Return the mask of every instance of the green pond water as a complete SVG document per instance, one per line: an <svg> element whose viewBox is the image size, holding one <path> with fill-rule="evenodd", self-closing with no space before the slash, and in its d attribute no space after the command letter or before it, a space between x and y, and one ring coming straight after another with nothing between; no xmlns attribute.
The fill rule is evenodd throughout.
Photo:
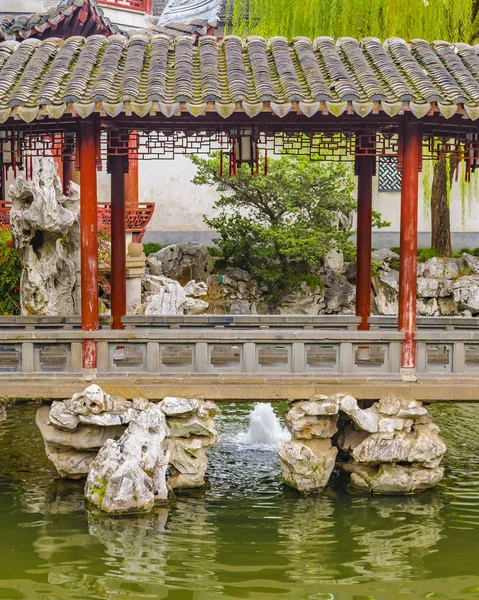
<svg viewBox="0 0 479 600"><path fill-rule="evenodd" d="M208 489L178 495L172 506L147 516L123 518L100 517L84 510L82 483L60 481L44 453L42 441L33 421L35 405L10 408L7 421L0 426L0 599L56 600L65 599L170 599L174 600L281 599L342 600L479 599L479 405L437 405L431 409L449 449L445 459L446 476L437 490L406 497L350 496L338 480L320 496L302 498L281 486L277 453L239 444L236 435L248 428L251 405L225 405L218 423L222 438L210 456ZM285 408L275 405L278 414Z"/></svg>

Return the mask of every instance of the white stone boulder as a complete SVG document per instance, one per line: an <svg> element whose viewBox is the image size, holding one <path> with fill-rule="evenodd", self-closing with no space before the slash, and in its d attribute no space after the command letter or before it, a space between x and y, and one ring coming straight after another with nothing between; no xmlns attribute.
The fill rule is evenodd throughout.
<svg viewBox="0 0 479 600"><path fill-rule="evenodd" d="M216 440L210 437L191 437L189 438L168 438L168 445L170 453L170 476L168 479L168 485L173 489L177 489L201 487L205 484L205 475L208 464L207 449L213 446Z"/></svg>
<svg viewBox="0 0 479 600"><path fill-rule="evenodd" d="M201 418L196 415L186 418L174 417L168 418L168 422L171 437L178 437L203 436L217 438L217 432L214 421L211 417L207 417Z"/></svg>
<svg viewBox="0 0 479 600"><path fill-rule="evenodd" d="M335 465L335 461L337 453L337 449L330 446L329 440L313 440L316 442L324 442L323 448L315 451L305 443L296 440L292 440L284 443L279 447L278 452L282 469L282 478L284 483L302 493L309 493L321 491L327 484Z"/></svg>
<svg viewBox="0 0 479 600"><path fill-rule="evenodd" d="M288 428L291 432L294 439L303 439L307 440L315 438L331 438L337 431L337 423L338 415L324 416L298 416L302 413L294 407L285 414L285 421Z"/></svg>
<svg viewBox="0 0 479 600"><path fill-rule="evenodd" d="M424 267L423 276L427 278L443 278L453 280L460 276L461 270L461 259L433 257L424 262Z"/></svg>
<svg viewBox="0 0 479 600"><path fill-rule="evenodd" d="M442 480L444 469L438 466L429 469L419 465L412 465L408 466L392 464L383 464L374 467L361 465L353 463L346 463L342 466L346 472L351 473L350 485L353 489L381 494L406 494L425 490L435 486Z"/></svg>
<svg viewBox="0 0 479 600"><path fill-rule="evenodd" d="M319 394L314 396L307 401L297 401L292 403L292 407L297 413L299 417L307 415L310 416L329 416L338 414L339 410L339 398L335 397L330 397Z"/></svg>
<svg viewBox="0 0 479 600"><path fill-rule="evenodd" d="M146 410L141 412L129 425L122 437L117 441L109 440L100 451L91 466L85 488L85 496L88 502L108 513L115 514L145 512L151 511L157 501L165 502L168 498L168 490L166 482L166 474L169 462L169 452L167 447L166 438L169 432L164 413L158 405L152 405Z"/></svg>
<svg viewBox="0 0 479 600"><path fill-rule="evenodd" d="M439 465L446 450L446 446L438 434L439 430L433 423L416 425L412 431L396 431L392 433L382 433L372 434L352 450L352 457L355 462L370 465L377 465L383 463L417 463L426 467L435 467Z"/></svg>
<svg viewBox="0 0 479 600"><path fill-rule="evenodd" d="M123 434L125 430L124 426L99 427L92 425L82 425L73 430L68 430L54 426L50 424L50 405L44 404L37 409L35 422L40 431L45 442L51 445L59 448L76 450L81 451L98 451L105 443L108 439L119 439Z"/></svg>
<svg viewBox="0 0 479 600"><path fill-rule="evenodd" d="M81 415L86 415L90 413L97 414L108 411L111 411L113 407L113 403L110 395L106 393L96 384L92 384L86 388L81 392L74 394L69 402L65 403L72 414Z"/></svg>
<svg viewBox="0 0 479 600"><path fill-rule="evenodd" d="M192 242L184 242L186 243L173 244L163 248L154 254L148 257L147 262L151 273L157 275L162 275L179 280L184 283L194 279L198 281L204 280L210 274L214 261L209 255L208 249L206 245Z"/></svg>
<svg viewBox="0 0 479 600"><path fill-rule="evenodd" d="M464 261L466 266L475 274L479 275L479 258L475 256L467 254L468 253L464 253L462 254L462 258Z"/></svg>
<svg viewBox="0 0 479 600"><path fill-rule="evenodd" d="M47 458L53 463L60 477L68 479L82 479L87 476L91 466L96 457L97 452L89 451L81 451L70 448L65 448L59 447L45 443L45 450Z"/></svg>
<svg viewBox="0 0 479 600"><path fill-rule="evenodd" d="M173 397L166 397L158 404L167 417L171 417L191 415L197 412L199 405L198 399L195 398L189 399Z"/></svg>
<svg viewBox="0 0 479 600"><path fill-rule="evenodd" d="M371 252L371 258L372 262L379 263L384 263L388 264L393 261L398 262L400 258L399 254L388 248L382 248L380 249L376 249Z"/></svg>
<svg viewBox="0 0 479 600"><path fill-rule="evenodd" d="M207 294L208 290L207 284L203 281L197 282L194 280L190 280L183 288L186 296L194 298L198 298Z"/></svg>
<svg viewBox="0 0 479 600"><path fill-rule="evenodd" d="M204 314L209 307L209 303L200 299L196 298L187 297L183 305L184 314L191 315L197 315Z"/></svg>
<svg viewBox="0 0 479 600"><path fill-rule="evenodd" d="M452 287L453 298L458 310L462 311L467 310L474 314L479 312L479 276L464 276L455 281Z"/></svg>
<svg viewBox="0 0 479 600"><path fill-rule="evenodd" d="M373 286L375 293L374 301L376 306L377 313L381 315L398 315L399 279L399 272L392 269L388 271L381 269L378 275L375 275L372 279Z"/></svg>
<svg viewBox="0 0 479 600"><path fill-rule="evenodd" d="M49 405L43 405L37 410L35 422L41 433L44 441L47 456L52 462L62 478L76 479L86 477L91 464L95 458L99 449L110 439L119 439L123 434L126 427L122 426L99 427L91 425L78 425L73 429L68 429L52 424L50 417L51 411ZM63 405L60 401L57 405Z"/></svg>
<svg viewBox="0 0 479 600"><path fill-rule="evenodd" d="M164 276L146 275L142 282L145 298L144 315L179 315L184 314L183 308L186 298L185 292L179 282Z"/></svg>

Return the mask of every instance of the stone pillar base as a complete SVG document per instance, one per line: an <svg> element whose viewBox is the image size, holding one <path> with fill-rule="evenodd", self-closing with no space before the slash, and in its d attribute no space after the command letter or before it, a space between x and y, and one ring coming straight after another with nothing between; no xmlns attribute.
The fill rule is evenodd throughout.
<svg viewBox="0 0 479 600"><path fill-rule="evenodd" d="M412 367L405 367L400 369L401 380L403 381L410 382L417 382L417 377L416 368Z"/></svg>

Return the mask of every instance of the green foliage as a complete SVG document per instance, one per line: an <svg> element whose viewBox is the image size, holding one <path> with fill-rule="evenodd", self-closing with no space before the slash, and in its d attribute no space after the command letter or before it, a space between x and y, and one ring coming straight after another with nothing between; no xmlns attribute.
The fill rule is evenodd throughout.
<svg viewBox="0 0 479 600"><path fill-rule="evenodd" d="M467 248L462 248L460 252L453 255L453 256L457 258L461 257L463 253L465 253L474 256L479 257L479 247L473 249Z"/></svg>
<svg viewBox="0 0 479 600"><path fill-rule="evenodd" d="M399 271L400 266L400 262L397 260L393 260L389 261L389 267L394 270Z"/></svg>
<svg viewBox="0 0 479 600"><path fill-rule="evenodd" d="M391 222L387 221L383 221L381 213L375 210L372 210L372 226L378 228L388 227L391 226Z"/></svg>
<svg viewBox="0 0 479 600"><path fill-rule="evenodd" d="M399 255L400 255L400 247L391 247L390 250L395 253Z"/></svg>
<svg viewBox="0 0 479 600"><path fill-rule="evenodd" d="M424 262L434 257L438 257L439 255L436 250L435 250L431 248L424 248L419 250L417 254L418 260L420 262Z"/></svg>
<svg viewBox="0 0 479 600"><path fill-rule="evenodd" d="M371 273L374 277L374 275L379 275L379 272L381 267L383 263L381 262L376 261L372 261L371 264Z"/></svg>
<svg viewBox="0 0 479 600"><path fill-rule="evenodd" d="M322 290L324 289L324 283L322 279L319 275L310 273L309 273L302 275L302 279L311 290L312 291L313 291L319 287L321 291Z"/></svg>
<svg viewBox="0 0 479 600"><path fill-rule="evenodd" d="M332 248L342 251L353 251L353 246L349 239L352 230L338 227L338 213L350 214L355 209L355 202L352 197L353 185L351 170L341 164L325 164L313 161L306 157L283 156L278 159L270 159L268 163L268 176L252 176L248 164L238 169L237 177L219 176L219 155L214 155L209 159L194 156L190 157L199 169L193 181L199 185L213 185L225 191L215 205L218 215L212 218L204 217L205 223L221 235L214 241L222 258L235 266L245 269L259 282L267 286L273 302L279 299L280 295L296 288L313 270Z"/></svg>
<svg viewBox="0 0 479 600"><path fill-rule="evenodd" d="M19 292L20 288L20 265L17 252L14 247L11 231L8 226L0 226L0 315L8 315L19 314L20 310Z"/></svg>
<svg viewBox="0 0 479 600"><path fill-rule="evenodd" d="M233 33L245 36L255 34L266 36L283 35L289 38L300 35L305 35L314 38L320 34L334 37L347 36L363 37L374 36L383 39L387 37L402 37L408 40L419 37L430 40L444 39L452 42L459 41L472 42L477 35L473 20L473 9L475 0L411 0L404 2L397 0L317 0L234 0L229 0L227 7L227 18L226 29L232 28Z"/></svg>
<svg viewBox="0 0 479 600"><path fill-rule="evenodd" d="M210 246L206 249L208 249L208 252L209 256L217 258L221 258L221 252L217 246Z"/></svg>
<svg viewBox="0 0 479 600"><path fill-rule="evenodd" d="M144 252L146 256L153 254L166 247L166 245L164 245L157 243L152 242L148 242L143 244Z"/></svg>

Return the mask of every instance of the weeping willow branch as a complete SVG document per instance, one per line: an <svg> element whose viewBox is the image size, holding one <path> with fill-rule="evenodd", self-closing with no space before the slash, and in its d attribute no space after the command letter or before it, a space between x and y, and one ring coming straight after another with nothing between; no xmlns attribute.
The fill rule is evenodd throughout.
<svg viewBox="0 0 479 600"><path fill-rule="evenodd" d="M319 35L328 35L333 37L350 36L358 37L373 36L381 38L398 36L407 39L422 37L429 40L442 39L453 42L458 41L474 41L479 29L479 0L395 0L303 0L229 0L227 6L227 21L233 33L244 36L255 34L265 36L282 35L290 38L301 34L313 38Z"/></svg>

